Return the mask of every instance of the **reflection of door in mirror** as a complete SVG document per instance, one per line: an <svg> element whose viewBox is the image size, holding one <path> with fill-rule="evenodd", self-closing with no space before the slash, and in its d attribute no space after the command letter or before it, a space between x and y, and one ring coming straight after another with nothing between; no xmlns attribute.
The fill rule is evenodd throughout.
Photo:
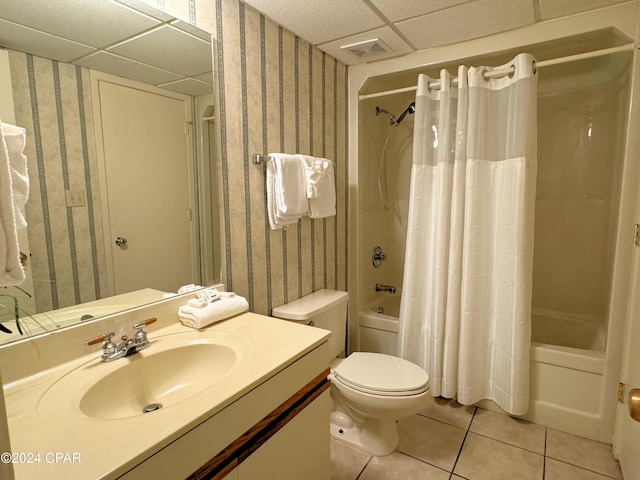
<svg viewBox="0 0 640 480"><path fill-rule="evenodd" d="M191 99L187 96L97 72L92 72L92 89L102 203L108 207L104 220L104 234L107 258L107 278L110 294L120 294L147 287L174 292L182 285L197 282L196 237L193 216L193 164L191 146Z"/></svg>

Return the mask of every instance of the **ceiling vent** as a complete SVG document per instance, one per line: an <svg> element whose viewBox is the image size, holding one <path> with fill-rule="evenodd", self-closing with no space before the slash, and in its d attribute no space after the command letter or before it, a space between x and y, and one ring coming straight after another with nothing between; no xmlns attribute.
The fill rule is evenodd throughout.
<svg viewBox="0 0 640 480"><path fill-rule="evenodd" d="M341 50L347 51L361 59L382 55L392 51L383 41L377 38L367 40L347 45L341 46Z"/></svg>

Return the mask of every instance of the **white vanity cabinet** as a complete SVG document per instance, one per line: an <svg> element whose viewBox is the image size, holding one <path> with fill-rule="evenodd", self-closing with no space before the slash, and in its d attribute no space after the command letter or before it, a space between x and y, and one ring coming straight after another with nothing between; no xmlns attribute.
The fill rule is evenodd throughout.
<svg viewBox="0 0 640 480"><path fill-rule="evenodd" d="M219 480L263 480L267 479L290 480L326 480L330 479L329 442L329 433L326 422L329 414L329 392L325 391L306 408L291 421L235 468Z"/></svg>
<svg viewBox="0 0 640 480"><path fill-rule="evenodd" d="M330 479L329 442L329 430L327 426L330 404L328 389L322 394L243 462L237 468L238 480L263 480L271 478L281 480L326 480Z"/></svg>
<svg viewBox="0 0 640 480"><path fill-rule="evenodd" d="M330 406L328 372L328 342L324 341L312 350L304 354L272 376L266 379L229 405L142 462L134 468L118 478L124 480L145 480L151 478L185 478L191 480L272 480L330 480L329 439L329 422Z"/></svg>

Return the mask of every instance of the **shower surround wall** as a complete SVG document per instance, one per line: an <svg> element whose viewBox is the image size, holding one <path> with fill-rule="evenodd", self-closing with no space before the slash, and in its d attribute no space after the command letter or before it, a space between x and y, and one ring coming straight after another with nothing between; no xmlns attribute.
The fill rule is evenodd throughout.
<svg viewBox="0 0 640 480"><path fill-rule="evenodd" d="M395 286L399 296L401 289L403 272L407 222L409 193L408 188L411 173L413 132L413 116L407 115L399 126L390 126L388 116L375 114L376 106L387 109L397 116L415 99L415 95L397 95L392 99L370 100L364 101L359 105L360 127L359 143L364 161L358 176L360 211L360 220L363 230L358 247L358 255L361 260L359 273L362 280L360 301L362 306L366 307L388 296L388 292L375 292L375 284L380 283ZM372 266L372 255L374 246L380 246L387 257L377 269ZM383 204L378 183L379 179L384 193L386 184L386 209ZM389 134L386 148L383 147Z"/></svg>
<svg viewBox="0 0 640 480"><path fill-rule="evenodd" d="M538 156L539 160L536 205L534 260L533 314L555 319L551 325L533 324L533 341L563 345L562 332L573 325L584 325L594 333L585 348L604 351L606 336L619 204L620 177L622 169L629 77L627 68L620 76L605 83L588 87L543 92L538 98ZM564 77L567 85L586 85L589 81L588 74L569 74ZM576 73L590 70L576 68ZM558 329L555 339L552 329ZM597 72L597 66L593 65L593 73Z"/></svg>

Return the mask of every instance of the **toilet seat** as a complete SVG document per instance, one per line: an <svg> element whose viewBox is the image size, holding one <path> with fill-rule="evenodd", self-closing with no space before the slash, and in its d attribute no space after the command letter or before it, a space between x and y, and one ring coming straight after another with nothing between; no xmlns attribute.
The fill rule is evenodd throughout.
<svg viewBox="0 0 640 480"><path fill-rule="evenodd" d="M358 391L370 394L384 396L407 396L421 394L429 389L429 376L423 369L408 361L397 357L378 353L360 352L354 352L332 369L334 379L346 386Z"/></svg>

